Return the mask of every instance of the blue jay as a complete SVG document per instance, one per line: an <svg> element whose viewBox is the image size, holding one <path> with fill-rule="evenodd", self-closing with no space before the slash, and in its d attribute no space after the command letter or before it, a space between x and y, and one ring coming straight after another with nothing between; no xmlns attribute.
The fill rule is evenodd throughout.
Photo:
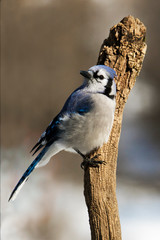
<svg viewBox="0 0 160 240"><path fill-rule="evenodd" d="M116 87L114 79L116 75L115 71L110 67L103 65L95 65L87 71L80 71L80 73L84 78L84 83L70 95L59 114L52 120L47 128L42 134L36 145L32 148L31 153L34 149L33 155L41 149L41 151L24 173L12 192L8 201L15 199L17 194L27 180L29 176L36 167L43 166L48 163L51 157L62 150L63 150L79 153L83 158L82 167L91 166L95 167L104 162L105 161L99 161L95 159L97 157L89 158L87 155L107 142L110 134L114 118L115 105Z"/></svg>

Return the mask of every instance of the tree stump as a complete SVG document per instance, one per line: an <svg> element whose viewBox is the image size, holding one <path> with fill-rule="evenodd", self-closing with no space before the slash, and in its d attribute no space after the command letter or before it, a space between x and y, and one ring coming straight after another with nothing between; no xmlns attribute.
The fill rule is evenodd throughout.
<svg viewBox="0 0 160 240"><path fill-rule="evenodd" d="M117 86L116 107L113 126L108 143L103 145L103 147L97 150L95 154L100 154L99 159L107 162L104 166L103 164L98 168L93 168L89 167L84 170L84 192L86 203L88 208L91 233L91 240L121 240L121 231L116 193L116 174L118 150L122 122L123 110L129 94L142 67L143 60L147 49L145 41L146 28L140 20L131 16L129 16L124 18L121 22L111 28L110 31L109 38L105 39L101 47L97 64L103 64L111 67L116 71L117 75L115 79Z"/></svg>

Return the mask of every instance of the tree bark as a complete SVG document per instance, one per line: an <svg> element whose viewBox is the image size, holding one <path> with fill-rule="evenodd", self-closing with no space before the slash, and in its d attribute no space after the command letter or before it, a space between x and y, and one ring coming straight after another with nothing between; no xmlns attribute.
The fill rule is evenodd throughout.
<svg viewBox="0 0 160 240"><path fill-rule="evenodd" d="M116 174L118 150L118 146L120 137L122 120L123 110L129 94L142 67L143 60L147 49L145 41L146 29L143 23L131 16L129 16L124 18L121 22L111 28L110 31L109 38L105 39L101 47L97 64L103 64L111 67L116 71L117 75L116 79L115 79L117 86L116 107L113 126L108 143L103 145L104 146L96 151L93 155L100 154L99 160L107 161L105 165L100 165L99 168L95 168L89 167L84 170L84 192L86 203L88 208L91 233L91 240L121 240L121 231L116 193Z"/></svg>

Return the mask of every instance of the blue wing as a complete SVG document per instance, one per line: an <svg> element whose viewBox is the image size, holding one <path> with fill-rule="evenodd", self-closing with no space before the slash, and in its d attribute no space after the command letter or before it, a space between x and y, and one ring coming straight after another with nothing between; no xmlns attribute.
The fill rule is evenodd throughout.
<svg viewBox="0 0 160 240"><path fill-rule="evenodd" d="M62 133L65 130L61 130L60 125L63 124L64 121L67 121L65 117L66 115L70 118L71 117L75 114L85 115L86 113L90 111L93 106L93 104L91 98L89 94L85 94L81 91L82 87L81 85L81 87L76 89L69 97L65 103L64 106L61 111L52 121L41 136L36 145L32 148L31 153L34 149L35 150L33 154L33 155L47 144L49 143L52 144L52 143L60 138Z"/></svg>
<svg viewBox="0 0 160 240"><path fill-rule="evenodd" d="M57 140L58 140L59 136L60 136L60 132L63 132L59 129L59 125L61 121L62 116L60 115L62 114L58 114L52 121L41 136L37 143L36 144L32 149L31 152L34 150L35 150L33 154L31 155L33 155L42 148L48 143L52 141L52 143Z"/></svg>

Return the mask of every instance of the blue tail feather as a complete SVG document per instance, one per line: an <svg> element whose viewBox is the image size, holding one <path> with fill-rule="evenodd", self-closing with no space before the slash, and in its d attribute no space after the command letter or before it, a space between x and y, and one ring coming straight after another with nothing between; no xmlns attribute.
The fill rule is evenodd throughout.
<svg viewBox="0 0 160 240"><path fill-rule="evenodd" d="M16 198L16 192L17 194L19 189L20 191L20 188L25 181L27 181L27 180L29 176L35 168L37 164L41 161L42 158L48 150L48 149L47 145L39 154L27 169L24 173L23 175L18 182L11 194L8 201L13 200L14 200L15 196Z"/></svg>

